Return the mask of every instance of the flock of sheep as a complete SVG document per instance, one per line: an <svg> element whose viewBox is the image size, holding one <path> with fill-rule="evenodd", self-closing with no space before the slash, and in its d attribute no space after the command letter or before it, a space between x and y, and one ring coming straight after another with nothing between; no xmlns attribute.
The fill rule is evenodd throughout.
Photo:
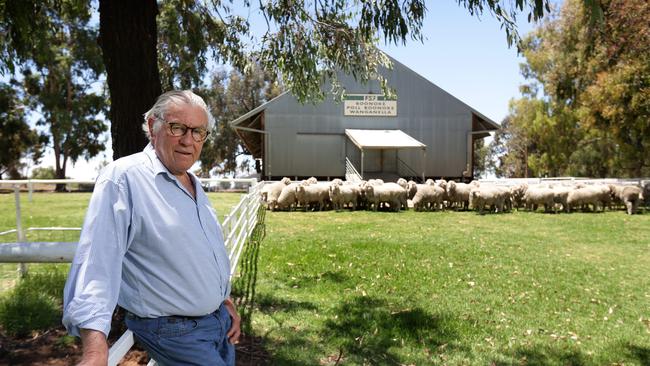
<svg viewBox="0 0 650 366"><path fill-rule="evenodd" d="M542 206L545 212L572 211L581 210L604 211L606 207L610 209L620 205L624 206L628 214L635 214L644 202L644 198L650 202L650 182L643 186L618 184L586 184L582 183L544 184L529 185L525 183L508 186L485 183L474 181L470 183L459 183L442 179L434 181L430 179L422 184L400 178L396 183L373 179L367 181L353 182L336 179L326 182L319 182L313 177L300 182L293 182L285 176L282 180L265 185L262 190L262 199L270 210L292 210L298 208L318 210L329 209L340 210L346 208L352 209L385 210L399 211L408 209L410 200L415 211L453 209L473 209L482 214L486 212L502 212L514 209L525 209L535 211Z"/></svg>

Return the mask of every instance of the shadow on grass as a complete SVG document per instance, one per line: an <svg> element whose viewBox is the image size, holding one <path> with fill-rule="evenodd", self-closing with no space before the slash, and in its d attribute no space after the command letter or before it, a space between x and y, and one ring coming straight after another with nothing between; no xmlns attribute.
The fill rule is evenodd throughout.
<svg viewBox="0 0 650 366"><path fill-rule="evenodd" d="M348 282L351 277L343 273L339 272L328 271L320 274L312 275L300 276L296 279L290 282L289 285L293 286L294 285L304 288L319 286L327 282L338 284L343 284Z"/></svg>
<svg viewBox="0 0 650 366"><path fill-rule="evenodd" d="M590 365L593 363L590 360L586 359L584 355L580 352L573 350L562 349L545 346L539 346L532 349L526 348L515 351L513 356L517 359L519 363L531 366L559 365L574 366ZM510 366L514 363L511 361L493 361L490 365L501 366Z"/></svg>
<svg viewBox="0 0 650 366"><path fill-rule="evenodd" d="M388 364L401 364L397 350L404 347L410 347L422 349L433 349L443 346L449 350L449 346L457 337L453 321L445 316L431 314L420 308L416 308L399 311L391 311L390 305L386 301L367 297L356 297L340 305L326 323L322 335L326 342L338 346L340 356L353 363Z"/></svg>
<svg viewBox="0 0 650 366"><path fill-rule="evenodd" d="M650 365L650 348L636 345L628 344L627 348L632 357L638 360L640 365Z"/></svg>

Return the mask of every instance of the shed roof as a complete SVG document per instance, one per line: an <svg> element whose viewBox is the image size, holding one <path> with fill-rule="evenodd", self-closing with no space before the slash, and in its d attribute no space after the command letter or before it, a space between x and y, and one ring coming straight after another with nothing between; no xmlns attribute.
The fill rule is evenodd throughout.
<svg viewBox="0 0 650 366"><path fill-rule="evenodd" d="M376 149L399 148L426 148L426 145L417 140L400 130L379 130L357 129L345 129L345 133L355 145L361 149Z"/></svg>

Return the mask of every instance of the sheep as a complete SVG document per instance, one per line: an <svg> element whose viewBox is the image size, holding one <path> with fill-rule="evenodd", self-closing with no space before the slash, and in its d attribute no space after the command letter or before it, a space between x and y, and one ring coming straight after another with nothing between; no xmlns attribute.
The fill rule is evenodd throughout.
<svg viewBox="0 0 650 366"><path fill-rule="evenodd" d="M285 186L282 190L278 198L275 206L270 209L273 211L276 209L287 209L291 212L298 201L296 195L296 190L300 183L291 183Z"/></svg>
<svg viewBox="0 0 650 366"><path fill-rule="evenodd" d="M638 207L640 202L643 195L643 191L640 187L636 186L625 185L623 186L614 186L614 193L617 198L623 202L629 215L636 213Z"/></svg>
<svg viewBox="0 0 650 366"><path fill-rule="evenodd" d="M329 187L324 185L315 184L309 185L301 185L296 186L296 197L299 203L305 207L305 209L311 204L318 204L318 209L322 210L325 204L326 200L329 201Z"/></svg>
<svg viewBox="0 0 650 366"><path fill-rule="evenodd" d="M268 186L267 194L266 196L267 208L272 210L276 208L277 201L281 193L285 186L289 185L291 182L290 178L284 177L279 182L275 182L269 185ZM266 188L267 186L263 187Z"/></svg>
<svg viewBox="0 0 650 366"><path fill-rule="evenodd" d="M353 210L356 210L359 194L359 188L355 185L331 185L329 189L329 196L332 203L334 209L339 210L345 207L343 206L349 203Z"/></svg>
<svg viewBox="0 0 650 366"><path fill-rule="evenodd" d="M366 185L365 190L366 196L368 201L369 207L373 207L374 211L378 210L380 203L389 203L390 208L398 212L402 206L406 204L406 198L407 192L405 190L395 183L387 183L389 184L377 185Z"/></svg>
<svg viewBox="0 0 650 366"><path fill-rule="evenodd" d="M407 189L408 182L403 178L399 178L396 183L402 187L402 188Z"/></svg>
<svg viewBox="0 0 650 366"><path fill-rule="evenodd" d="M440 187L433 185L421 184L416 185L417 190L412 199L414 209L417 211L422 211L420 210L431 208L435 210L437 208L442 209L445 190Z"/></svg>
<svg viewBox="0 0 650 366"><path fill-rule="evenodd" d="M569 194L573 188L565 186L556 186L551 188L553 192L553 201L555 205L559 204L564 212L569 212L568 197Z"/></svg>
<svg viewBox="0 0 650 366"><path fill-rule="evenodd" d="M495 186L481 186L473 185L469 194L469 203L470 207L479 211L479 214L483 214L485 206L494 207L495 212L503 212L505 203L511 192L507 188Z"/></svg>
<svg viewBox="0 0 650 366"><path fill-rule="evenodd" d="M344 184L343 180L340 179L340 178L337 178L333 179L330 183L330 185L342 185Z"/></svg>
<svg viewBox="0 0 650 366"><path fill-rule="evenodd" d="M532 211L536 211L539 204L544 206L544 211L549 212L552 208L555 212L554 197L554 193L552 189L544 187L529 187L524 194L523 200L526 208Z"/></svg>
<svg viewBox="0 0 650 366"><path fill-rule="evenodd" d="M411 199L412 200L415 195L417 191L417 183L411 180L407 182L406 192L407 190L407 199Z"/></svg>
<svg viewBox="0 0 650 366"><path fill-rule="evenodd" d="M568 209L567 212L569 212L577 206L577 205L584 206L591 204L593 207L594 211L597 211L598 205L601 201L601 197L602 193L600 189L596 189L592 186L585 186L581 188L575 188L569 192L567 199L567 205Z"/></svg>
<svg viewBox="0 0 650 366"><path fill-rule="evenodd" d="M471 189L476 187L476 185L461 183L457 183L453 181L449 181L447 184L447 192L449 200L450 206L454 204L461 208L467 209L469 204L469 194Z"/></svg>

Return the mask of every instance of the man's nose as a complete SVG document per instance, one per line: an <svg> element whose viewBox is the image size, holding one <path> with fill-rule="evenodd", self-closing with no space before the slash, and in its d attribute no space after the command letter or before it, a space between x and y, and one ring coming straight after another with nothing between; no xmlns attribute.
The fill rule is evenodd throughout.
<svg viewBox="0 0 650 366"><path fill-rule="evenodd" d="M193 144L193 141L192 132L189 128L183 136L182 135L179 142L184 145L189 145Z"/></svg>

